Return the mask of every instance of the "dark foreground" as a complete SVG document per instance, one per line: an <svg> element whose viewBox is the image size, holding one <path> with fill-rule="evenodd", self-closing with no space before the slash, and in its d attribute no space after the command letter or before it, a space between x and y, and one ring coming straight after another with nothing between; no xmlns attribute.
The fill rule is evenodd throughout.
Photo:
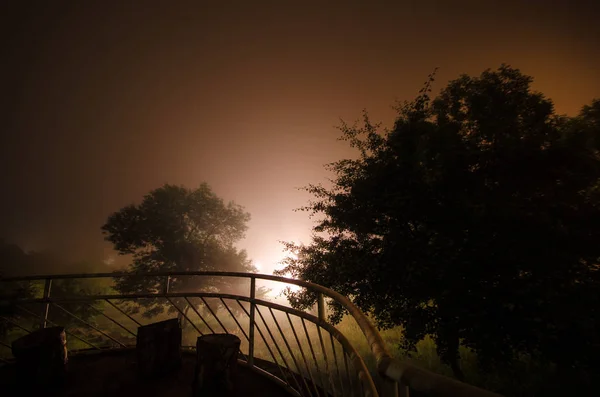
<svg viewBox="0 0 600 397"><path fill-rule="evenodd" d="M96 397L104 396L125 397L142 396L146 397L191 396L193 375L195 364L195 356L191 354L184 354L182 368L173 374L159 378L149 379L141 379L138 375L136 369L136 356L134 350L126 351L111 351L74 355L69 358L68 371L68 377L65 386L58 390L43 390L43 396ZM279 385L272 380L244 366L239 365L235 383L235 396L290 396L285 388ZM14 369L12 365L0 366L0 393L3 397L24 396L29 394L23 386L15 385Z"/></svg>

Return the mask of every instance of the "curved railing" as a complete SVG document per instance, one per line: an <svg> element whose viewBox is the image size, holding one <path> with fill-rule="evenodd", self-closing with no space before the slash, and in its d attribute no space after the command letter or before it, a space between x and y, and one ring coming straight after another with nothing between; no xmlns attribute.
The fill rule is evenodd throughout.
<svg viewBox="0 0 600 397"><path fill-rule="evenodd" d="M49 310L56 307L62 315L71 318L81 325L66 329L68 335L93 349L125 348L134 344L136 334L125 322L141 326L143 320L123 306L143 300L162 301L168 307L172 307L193 335L221 332L237 334L242 341L241 363L285 386L291 394L299 396L327 395L394 396L407 396L409 388L429 396L462 396L485 397L498 395L433 373L393 358L378 331L364 314L346 297L328 288L304 281L270 275L232 272L171 272L149 274L115 273L77 274L10 278L0 278L0 283L38 282L44 285L40 289L41 297L14 300L13 305L23 318L39 319L39 328L54 324ZM130 294L104 294L57 296L52 294L52 283L58 280L112 279L117 280L132 277L159 280L160 287L149 292ZM302 287L317 294L317 316L257 297L257 279ZM326 319L326 299L332 300L346 309L366 338L371 357L363 357L342 333ZM178 291L172 287L174 281L194 277L212 277L220 279L248 280L247 294L204 291ZM69 310L69 304L92 311L106 320L104 326L86 320ZM29 332L28 328L9 317L0 318L25 332ZM93 331L101 339L91 340L81 333L82 326ZM363 359L375 360L377 371L370 373ZM93 305L97 302L105 302L107 306L103 310ZM11 347L7 342L1 342L5 347Z"/></svg>

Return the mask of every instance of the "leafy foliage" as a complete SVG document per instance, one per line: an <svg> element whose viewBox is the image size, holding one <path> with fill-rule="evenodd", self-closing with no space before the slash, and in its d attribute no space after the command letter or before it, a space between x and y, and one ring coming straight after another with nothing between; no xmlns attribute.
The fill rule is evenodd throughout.
<svg viewBox="0 0 600 397"><path fill-rule="evenodd" d="M0 277L12 277L29 276L43 274L63 274L75 268L79 270L86 268L103 270L103 265L99 264L84 263L70 264L60 259L58 255L48 252L26 252L17 245L0 241ZM35 303L31 304L20 304L19 300L38 298L42 298L44 287L43 281L22 281L18 282L0 282L0 316L12 321L0 321L0 338L5 338L10 331L19 328L14 325L15 322L29 330L36 329L41 321L24 310L40 315L43 311L43 305ZM67 298L84 295L99 294L106 291L107 287L100 281L69 279L54 280L51 287L51 297L58 298ZM97 303L90 305L79 302L60 303L61 307L85 321L93 322L101 305ZM55 305L51 305L48 318L54 323L69 328L78 328L82 326L81 322ZM22 306L25 310L18 308Z"/></svg>
<svg viewBox="0 0 600 397"><path fill-rule="evenodd" d="M380 327L404 326L408 348L429 334L434 338L441 358L451 366L458 378L462 375L457 363L459 342L475 350L483 365L510 361L519 352L552 361L562 368L597 368L600 349L598 304L599 300L600 214L599 184L600 178L600 101L594 101L575 118L556 115L551 101L530 88L533 79L504 64L497 70L485 70L478 78L464 75L449 83L434 100L430 96L433 75L415 100L398 105L398 116L393 129L384 131L364 114L362 126L342 124L342 139L358 150L358 158L342 160L329 165L336 177L330 189L316 184L306 188L316 199L303 209L320 217L311 245L286 244L295 255L287 258L282 272L336 289L350 297L363 310L372 313ZM314 304L315 297L302 291L288 294L293 304L303 308ZM340 319L341 308L335 308L334 319Z"/></svg>
<svg viewBox="0 0 600 397"><path fill-rule="evenodd" d="M180 271L229 271L246 272L255 270L248 258L245 251L236 249L234 244L243 238L250 216L242 207L232 202L225 204L205 183L196 189L188 189L184 187L167 184L148 193L139 205L129 205L111 215L102 229L106 237L120 254L129 254L133 256L131 271L134 275L155 272ZM170 287L180 292L194 290L216 291L225 287L231 287L231 281L215 278L171 277ZM123 293L148 293L161 291L164 286L164 278L123 277L117 281L117 289ZM146 309L145 316L152 316L164 312L165 306L163 301L146 299L142 301ZM169 306L169 312L175 312L175 308Z"/></svg>

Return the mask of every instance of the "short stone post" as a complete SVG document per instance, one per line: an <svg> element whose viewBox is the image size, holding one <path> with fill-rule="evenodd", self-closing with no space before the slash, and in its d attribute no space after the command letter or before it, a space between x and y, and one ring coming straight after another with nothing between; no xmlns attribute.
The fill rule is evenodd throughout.
<svg viewBox="0 0 600 397"><path fill-rule="evenodd" d="M68 357L66 343L66 334L64 328L58 326L37 330L12 342L12 353L16 360L16 382L18 386L27 389L36 388L44 389L62 385L66 378L67 365Z"/></svg>
<svg viewBox="0 0 600 397"><path fill-rule="evenodd" d="M141 375L149 377L159 375L164 375L180 368L182 364L181 348L182 338L182 331L178 319L172 319L138 327L136 348L138 369Z"/></svg>

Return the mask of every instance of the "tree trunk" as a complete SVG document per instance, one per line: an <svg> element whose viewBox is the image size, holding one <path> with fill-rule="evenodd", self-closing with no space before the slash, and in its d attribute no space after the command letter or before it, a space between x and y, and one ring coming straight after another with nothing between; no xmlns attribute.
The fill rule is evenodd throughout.
<svg viewBox="0 0 600 397"><path fill-rule="evenodd" d="M182 359L181 354L182 332L179 321L177 318L168 320L147 325L138 328L137 341L136 347L137 353L137 362L140 373L144 376L154 376L169 373L180 368Z"/></svg>
<svg viewBox="0 0 600 397"><path fill-rule="evenodd" d="M462 382L466 381L465 380L465 376L461 368L460 367L458 357L453 357L455 358L451 359L449 363L454 375L456 379Z"/></svg>
<svg viewBox="0 0 600 397"><path fill-rule="evenodd" d="M221 397L226 396L233 395L234 391L234 384L237 367L237 360L241 341L237 336L230 334L209 334L197 338L197 358L196 367L193 384L193 396L197 397L204 396L217 396Z"/></svg>
<svg viewBox="0 0 600 397"><path fill-rule="evenodd" d="M440 356L444 362L450 366L456 379L463 382L465 381L465 377L459 363L460 361L460 354L459 352L460 342L458 330L455 324L451 321L446 320L439 332L440 332L438 342L438 352L442 353Z"/></svg>
<svg viewBox="0 0 600 397"><path fill-rule="evenodd" d="M465 376L461 368L459 363L460 359L460 355L459 348L460 344L459 339L456 332L450 332L447 341L448 352L447 353L447 361L451 368L456 379L462 382L466 381L465 380Z"/></svg>
<svg viewBox="0 0 600 397"><path fill-rule="evenodd" d="M16 380L19 386L25 388L45 388L55 386L59 386L65 381L66 375L66 365L68 361L66 343L66 335L63 327L52 327L50 328L44 328L22 337L12 343L12 352L16 360Z"/></svg>

